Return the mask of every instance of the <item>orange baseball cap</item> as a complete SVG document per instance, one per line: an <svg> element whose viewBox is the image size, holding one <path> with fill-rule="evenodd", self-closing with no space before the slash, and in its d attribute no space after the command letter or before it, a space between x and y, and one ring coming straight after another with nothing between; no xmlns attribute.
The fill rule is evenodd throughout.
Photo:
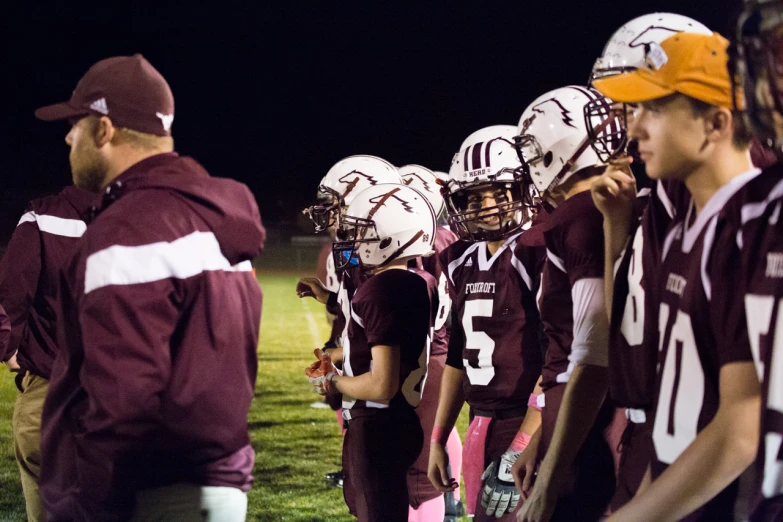
<svg viewBox="0 0 783 522"><path fill-rule="evenodd" d="M732 93L733 88L727 67L729 41L716 32L711 35L681 32L669 37L658 46L654 45L647 53L647 62L649 67L595 81L593 86L604 95L616 102L637 103L664 97L676 93L681 93L709 104L731 109L735 109ZM741 91L737 90L738 109L743 107Z"/></svg>

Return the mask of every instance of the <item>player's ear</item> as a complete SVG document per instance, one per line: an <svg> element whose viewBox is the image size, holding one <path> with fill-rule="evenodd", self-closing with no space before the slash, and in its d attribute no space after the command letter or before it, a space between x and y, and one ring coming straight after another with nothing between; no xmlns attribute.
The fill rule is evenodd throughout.
<svg viewBox="0 0 783 522"><path fill-rule="evenodd" d="M733 115L729 109L721 107L717 107L705 113L704 117L706 129L707 139L714 142L732 139Z"/></svg>

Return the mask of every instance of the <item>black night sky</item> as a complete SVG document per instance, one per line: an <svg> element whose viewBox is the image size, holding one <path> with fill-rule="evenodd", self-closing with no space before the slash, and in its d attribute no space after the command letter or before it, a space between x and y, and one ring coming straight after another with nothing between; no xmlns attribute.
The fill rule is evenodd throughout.
<svg viewBox="0 0 783 522"><path fill-rule="evenodd" d="M613 32L632 17L658 10L689 15L727 36L739 0L706 1L486 0L461 4L441 2L196 2L109 2L99 5L75 2L30 2L2 9L2 78L5 112L1 120L0 242L8 238L28 198L56 191L70 182L65 124L37 122L32 115L35 107L67 99L79 78L92 63L108 56L141 52L170 82L177 105L173 129L178 152L194 156L215 176L233 177L246 183L256 195L264 221L271 225L297 222L300 209L311 200L318 182L332 164L349 154L375 154L396 164L419 163L435 170L447 170L455 149L470 132L491 124L516 124L526 104L547 90L571 83L585 84L592 64Z"/></svg>

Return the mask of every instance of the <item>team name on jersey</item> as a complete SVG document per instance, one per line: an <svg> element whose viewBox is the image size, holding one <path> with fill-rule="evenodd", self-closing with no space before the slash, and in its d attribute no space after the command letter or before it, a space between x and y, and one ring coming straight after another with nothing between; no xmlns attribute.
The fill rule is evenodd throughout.
<svg viewBox="0 0 783 522"><path fill-rule="evenodd" d="M670 273L668 276L666 287L667 291L672 292L682 297L685 287L687 282L685 278L679 275Z"/></svg>
<svg viewBox="0 0 783 522"><path fill-rule="evenodd" d="M480 293L488 293L495 294L495 283L483 282L477 283L466 283L465 291L465 295Z"/></svg>
<svg viewBox="0 0 783 522"><path fill-rule="evenodd" d="M767 253L767 261L765 275L769 278L783 278L783 253L770 252L772 253Z"/></svg>

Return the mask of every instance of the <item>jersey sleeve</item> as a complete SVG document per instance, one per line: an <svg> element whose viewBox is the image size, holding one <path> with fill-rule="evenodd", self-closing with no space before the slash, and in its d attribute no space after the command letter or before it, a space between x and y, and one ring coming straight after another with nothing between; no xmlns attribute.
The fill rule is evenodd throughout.
<svg viewBox="0 0 783 522"><path fill-rule="evenodd" d="M545 237L548 260L567 275L571 286L581 279L588 278L603 278L604 267L603 218L599 211L593 206L586 207L577 218L572 218L567 226L559 226L545 232Z"/></svg>
<svg viewBox="0 0 783 522"><path fill-rule="evenodd" d="M602 219L596 210L579 222L579 226L572 226L565 231L562 251L562 259L572 287L581 279L590 278L603 278L604 266L604 248Z"/></svg>

